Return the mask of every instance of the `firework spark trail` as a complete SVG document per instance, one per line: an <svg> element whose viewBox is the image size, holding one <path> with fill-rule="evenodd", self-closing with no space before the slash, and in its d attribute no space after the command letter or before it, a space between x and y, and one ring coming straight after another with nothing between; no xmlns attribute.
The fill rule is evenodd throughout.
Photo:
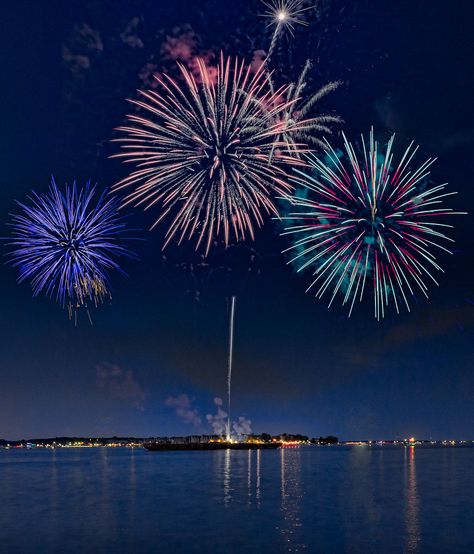
<svg viewBox="0 0 474 554"><path fill-rule="evenodd" d="M169 215L173 218L167 230L164 248L177 235L179 242L197 235L196 250L203 244L207 255L213 241L222 235L226 246L232 234L236 241L254 237L254 227L263 225L264 214L277 214L273 196L280 194L286 195L292 190L285 167L304 164L287 151L285 142L277 140L283 127L278 118L288 107L291 102L276 102L277 98L286 93L286 86L274 91L269 91L266 70L263 66L255 74L243 62L227 60L221 55L215 79L209 78L209 69L203 60L199 60L199 80L180 64L184 86L167 76L157 78L162 91L139 92L144 100L131 101L148 115L128 115L131 125L118 129L126 133L126 138L116 139L122 143L123 152L114 156L136 165L136 169L127 177L114 186L114 191L132 186L133 190L125 199L125 204L144 205L148 208L159 202L163 210L154 226ZM302 120L285 131L291 134L305 124ZM276 148L279 153L270 161L270 155ZM305 147L296 147L298 151L304 151Z"/></svg>
<svg viewBox="0 0 474 554"><path fill-rule="evenodd" d="M308 25L304 18L303 14L312 7L303 7L303 0L262 0L262 3L266 6L267 10L262 16L270 20L266 27L274 27L270 47L266 59L267 63L270 60L281 34L286 30L293 36L295 25L307 26Z"/></svg>
<svg viewBox="0 0 474 554"><path fill-rule="evenodd" d="M304 90L307 85L306 80L307 74L311 67L311 61L307 60L303 69L296 83L291 83L288 87L284 101L287 107L278 117L282 127L282 131L278 138L278 142L284 142L288 151L298 157L301 149L300 145L305 144L322 149L326 149L326 145L322 139L323 134L332 134L331 124L341 123L342 119L336 115L322 114L315 116L310 116L319 100L337 89L343 82L335 81L328 83L309 96L304 96ZM275 89L270 75L268 79L271 90Z"/></svg>
<svg viewBox="0 0 474 554"><path fill-rule="evenodd" d="M320 298L326 293L331 294L329 307L339 292L343 294L343 305L348 304L350 317L357 299L362 300L371 279L373 284L374 314L377 319L383 318L391 299L398 313L401 302L410 310L408 299L418 289L427 297L427 280L437 283L432 270L443 271L431 250L435 248L451 253L440 241L455 242L443 233L453 226L437 221L441 216L462 214L442 206L444 199L458 193L445 191L446 183L432 187L428 185L429 169L435 160L430 158L413 171L409 167L418 149L411 143L405 151L399 163L395 164L392 151L395 134L389 139L385 153L381 152L371 129L368 147L362 135L362 156L358 155L343 133L346 157L339 156L327 142L327 161L311 155L308 160L316 175L310 175L297 169L298 176L294 180L305 194L291 196L292 211L285 219L291 222L283 234L292 237L292 244L285 252L294 253L289 263L298 264L298 272L311 267L314 277L307 290L317 286L316 297Z"/></svg>
<svg viewBox="0 0 474 554"><path fill-rule="evenodd" d="M47 297L54 298L63 307L68 307L70 317L79 307L97 306L110 294L109 271L116 270L123 273L115 258L132 254L118 242L125 232L124 220L118 213L119 202L117 198L107 197L105 192L94 202L96 188L88 183L79 191L75 183L62 194L53 179L48 194L33 194L29 197L30 205L18 203L24 212L12 216L12 233L10 263L19 269L19 282L30 280L34 296L44 293Z"/></svg>
<svg viewBox="0 0 474 554"><path fill-rule="evenodd" d="M231 382L232 376L233 354L234 330L235 305L236 301L236 297L232 295L231 300L230 312L229 335L229 344L228 367L227 389L228 411L227 415L226 438L229 442L231 439Z"/></svg>

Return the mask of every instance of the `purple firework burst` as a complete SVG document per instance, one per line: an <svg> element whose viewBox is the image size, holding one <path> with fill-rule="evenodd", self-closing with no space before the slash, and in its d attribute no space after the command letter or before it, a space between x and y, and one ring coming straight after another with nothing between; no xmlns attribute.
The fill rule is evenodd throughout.
<svg viewBox="0 0 474 554"><path fill-rule="evenodd" d="M120 243L126 228L122 217L118 212L119 200L115 197L107 197L105 190L96 201L96 187L88 184L79 190L75 183L71 186L66 186L65 193L60 192L53 178L48 194L31 193L28 204L17 202L23 211L12 216L12 233L10 261L19 271L19 282L30 281L34 297L42 293L55 300L63 307L67 306L70 314L82 307L97 306L110 294L109 271L116 270L123 273L116 260L122 255L131 256L131 252Z"/></svg>

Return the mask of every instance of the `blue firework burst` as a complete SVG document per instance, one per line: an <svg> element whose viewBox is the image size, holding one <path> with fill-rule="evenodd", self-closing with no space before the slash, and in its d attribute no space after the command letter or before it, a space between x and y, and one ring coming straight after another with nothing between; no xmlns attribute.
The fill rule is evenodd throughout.
<svg viewBox="0 0 474 554"><path fill-rule="evenodd" d="M119 198L107 196L105 190L97 199L96 188L88 182L82 189L75 184L66 187L63 194L53 179L47 194L32 193L28 198L28 203L17 202L23 211L11 217L12 233L10 263L19 270L18 282L29 281L34 295L44 294L69 309L70 316L76 309L101 304L110 293L109 273L114 270L124 274L118 263L118 258L132 254L122 243L126 229L123 217L118 213Z"/></svg>

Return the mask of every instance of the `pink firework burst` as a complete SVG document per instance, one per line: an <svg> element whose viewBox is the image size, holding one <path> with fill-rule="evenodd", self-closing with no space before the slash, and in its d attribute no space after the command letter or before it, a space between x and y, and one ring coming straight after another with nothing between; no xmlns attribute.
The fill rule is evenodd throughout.
<svg viewBox="0 0 474 554"><path fill-rule="evenodd" d="M276 102L286 91L286 86L274 91L268 86L268 77L263 66L255 72L239 60L226 59L221 55L217 68L209 67L202 59L198 60L198 76L179 64L183 82L178 82L166 75L158 77L159 91L140 91L141 99L130 101L141 109L139 115L128 115L129 124L119 129L127 135L119 140L124 151L115 155L136 166L131 174L115 185L114 189L132 188L124 202L149 207L159 205L161 212L154 225L168 218L170 222L166 234L165 246L175 237L180 241L195 237L198 249L202 244L207 254L213 241L222 238L227 246L232 237L237 241L254 237L255 228L262 225L266 214L277 214L274 199L276 195L286 195L292 191L286 171L286 167L305 164L289 152L285 137L306 124L303 120L287 125L281 116L295 100ZM297 147L298 153L305 150Z"/></svg>

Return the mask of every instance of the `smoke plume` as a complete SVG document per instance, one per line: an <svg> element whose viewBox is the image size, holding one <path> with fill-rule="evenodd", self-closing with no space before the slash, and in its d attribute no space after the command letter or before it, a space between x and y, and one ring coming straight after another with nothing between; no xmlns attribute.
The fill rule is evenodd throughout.
<svg viewBox="0 0 474 554"><path fill-rule="evenodd" d="M200 427L201 423L201 418L199 414L198 410L192 407L192 401L187 394L180 394L174 397L170 395L165 401L165 405L169 407L175 408L176 415L184 422L192 425L196 428Z"/></svg>

